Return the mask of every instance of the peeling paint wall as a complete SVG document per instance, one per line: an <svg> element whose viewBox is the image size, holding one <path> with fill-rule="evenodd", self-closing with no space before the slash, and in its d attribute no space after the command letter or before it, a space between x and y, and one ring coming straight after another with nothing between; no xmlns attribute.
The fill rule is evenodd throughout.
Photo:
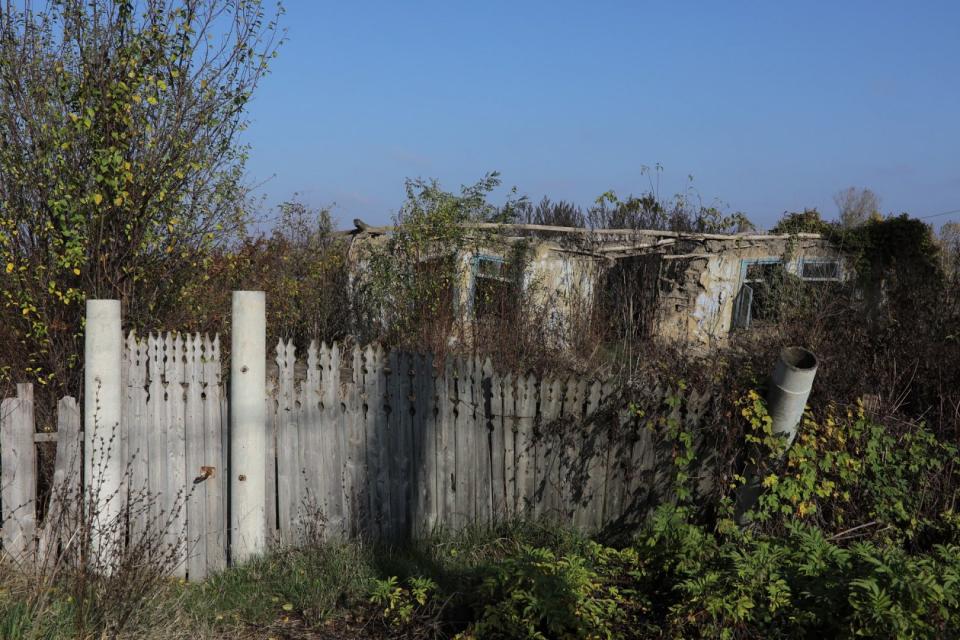
<svg viewBox="0 0 960 640"><path fill-rule="evenodd" d="M843 258L835 248L825 240L803 240L755 241L712 241L705 243L700 254L692 255L667 255L663 260L671 265L662 271L660 285L661 297L658 309L658 328L656 333L664 338L687 341L702 346L713 346L725 340L731 329L734 302L742 284L744 262L775 260L783 260L788 272L799 275L803 259L837 259L841 265L841 278L843 271Z"/></svg>
<svg viewBox="0 0 960 640"><path fill-rule="evenodd" d="M640 231L607 233L601 240L552 236L500 236L497 244L460 254L457 258L460 272L454 298L468 332L472 320L477 258L484 256L507 261L519 242L529 247L523 285L527 303L548 313L542 319L561 341L578 313L591 309L607 282L606 273L616 261L640 255L662 255L659 272L650 282L636 282L637 287L650 287L655 290L652 335L704 347L714 346L726 340L730 332L735 301L742 284L745 262L783 260L788 272L800 274L804 259L836 259L841 266L841 279L846 266L842 254L827 241L813 235L793 236L731 236ZM362 267L358 252L354 252L354 268Z"/></svg>
<svg viewBox="0 0 960 640"><path fill-rule="evenodd" d="M573 253L553 242L534 241L529 246L523 284L526 302L549 313L543 319L551 333L561 342L570 327L569 323L578 311L591 308L596 288L607 262L596 257ZM464 312L463 320L470 324L476 274L474 263L478 257L489 257L507 260L510 255L510 247L499 247L461 254L459 261L461 269L460 285L456 294L460 309Z"/></svg>

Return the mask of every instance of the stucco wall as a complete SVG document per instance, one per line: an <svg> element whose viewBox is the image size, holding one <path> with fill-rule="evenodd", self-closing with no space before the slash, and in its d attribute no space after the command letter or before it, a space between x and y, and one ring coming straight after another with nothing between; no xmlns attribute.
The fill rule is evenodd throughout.
<svg viewBox="0 0 960 640"><path fill-rule="evenodd" d="M475 273L474 264L477 256L490 256L508 259L518 242L528 246L527 265L524 275L525 302L544 312L543 321L561 341L577 312L587 312L596 301L598 288L606 285L605 272L616 260L631 256L653 253L663 255L658 276L651 282L637 283L638 287L655 287L657 292L652 335L706 347L725 340L730 332L734 304L742 283L744 261L786 260L787 271L799 274L802 260L812 258L838 258L843 273L844 261L838 250L827 241L810 234L798 236L731 236L641 231L637 232L608 232L598 237L558 235L520 237L498 236L496 242L458 255L459 276L454 298L468 332L472 317L472 301ZM361 252L351 251L353 269L362 268Z"/></svg>
<svg viewBox="0 0 960 640"><path fill-rule="evenodd" d="M783 260L788 272L799 275L803 259L839 259L843 276L843 260L839 252L825 240L802 239L770 241L709 241L701 248L702 252L664 256L665 268L661 271L660 296L657 318L657 334L668 339L685 340L698 345L709 346L726 339L730 331L734 302L742 283L744 261Z"/></svg>

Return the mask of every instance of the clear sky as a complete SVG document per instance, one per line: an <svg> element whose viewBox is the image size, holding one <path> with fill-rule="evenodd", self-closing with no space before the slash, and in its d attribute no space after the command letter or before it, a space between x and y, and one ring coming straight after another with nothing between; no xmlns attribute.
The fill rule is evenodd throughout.
<svg viewBox="0 0 960 640"><path fill-rule="evenodd" d="M405 177L433 177L452 190L497 169L505 182L537 201L543 195L587 205L605 190L640 193L649 187L640 167L662 164L661 196L686 189L689 174L705 203L718 199L767 228L785 211L817 206L828 218L836 215L832 194L848 186L869 187L881 196L883 210L925 216L960 208L960 1L943 2L641 2L486 1L482 2L393 2L285 0L288 40L253 100L246 139L252 146L249 173L269 207L297 193L314 206L332 205L342 227L358 216L373 224L386 223L401 204ZM929 221L960 220L960 213Z"/></svg>

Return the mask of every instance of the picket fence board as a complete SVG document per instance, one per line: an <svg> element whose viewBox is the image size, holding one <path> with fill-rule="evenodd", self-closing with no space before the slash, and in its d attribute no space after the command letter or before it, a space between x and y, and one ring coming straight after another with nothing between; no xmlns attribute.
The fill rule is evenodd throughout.
<svg viewBox="0 0 960 640"><path fill-rule="evenodd" d="M0 406L0 494L0 508L2 512L2 543L4 555L15 562L26 562L32 556L36 529L36 450L34 440L34 401L32 384L17 384L17 398L4 399Z"/></svg>
<svg viewBox="0 0 960 640"><path fill-rule="evenodd" d="M58 548L62 544L75 534L79 524L77 507L81 490L82 453L81 448L82 437L80 429L81 422L80 411L75 398L69 396L60 399L57 406L57 431L54 435L56 444L53 475L50 486L50 499L38 543L38 561L41 566L51 566Z"/></svg>
<svg viewBox="0 0 960 640"><path fill-rule="evenodd" d="M499 373L488 358L385 351L381 345L349 346L313 342L300 357L292 343L280 339L273 350L277 368L265 391L267 446L264 450L268 544L301 544L316 533L330 540L356 537L391 541L515 517L544 517L590 531L644 517L655 500L665 500L672 466L665 463L670 448L658 432L662 426L619 405L611 382ZM166 541L183 552L176 574L196 581L223 569L228 564L229 412L218 337L170 333L142 336L127 335L123 365L124 403L119 432L112 446L126 459L130 540L161 530ZM31 385L19 385L18 396L0 402L0 541L7 556L29 557L35 545L44 558L61 544L64 520L77 515L58 501L80 490L82 435L78 402L68 397L59 402L57 434L35 434ZM682 406L667 399L681 391L654 385L645 393L662 418L696 432L709 416L711 397L686 389ZM36 525L36 445L56 441L52 497L42 528ZM700 474L698 490L709 490L709 474Z"/></svg>

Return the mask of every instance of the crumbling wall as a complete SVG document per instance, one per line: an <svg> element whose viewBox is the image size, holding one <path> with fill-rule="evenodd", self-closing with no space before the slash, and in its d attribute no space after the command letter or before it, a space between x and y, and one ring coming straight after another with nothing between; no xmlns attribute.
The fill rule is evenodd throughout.
<svg viewBox="0 0 960 640"><path fill-rule="evenodd" d="M803 259L820 258L838 259L843 266L843 256L827 240L806 238L784 238L773 240L704 240L696 248L688 244L682 248L691 252L664 256L664 267L661 271L659 285L660 297L656 318L656 334L663 338L688 342L695 346L710 347L727 340L731 327L734 301L742 284L742 266L744 261L782 260L788 272L799 275Z"/></svg>

